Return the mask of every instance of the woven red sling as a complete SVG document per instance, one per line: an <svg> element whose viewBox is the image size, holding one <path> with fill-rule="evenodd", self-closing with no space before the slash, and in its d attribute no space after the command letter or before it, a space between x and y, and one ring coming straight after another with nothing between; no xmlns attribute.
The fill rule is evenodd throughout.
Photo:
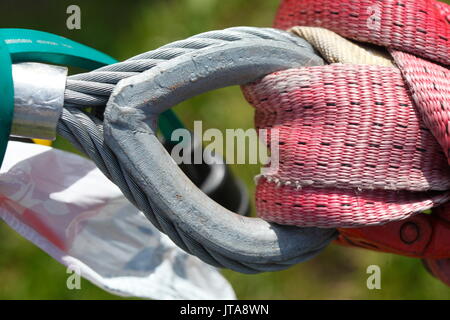
<svg viewBox="0 0 450 320"><path fill-rule="evenodd" d="M335 64L282 71L267 76L260 81L243 88L246 98L256 109L256 128L278 130L280 149L278 173L260 177L257 184L256 203L259 217L282 224L336 228L365 227L358 229L341 229L340 243L355 244L351 240L367 240L365 247L414 256L430 258L450 258L450 216L440 233L447 242L438 244L436 239L428 239L414 250L373 245L369 243L383 243L383 234L396 229L395 221L418 219L433 227L435 216L415 215L425 210L447 203L450 198L450 138L449 134L450 100L450 6L433 0L283 0L276 18L275 27L285 29L297 26L311 26L327 28L346 38L387 48L398 67L346 64ZM442 218L449 211L441 208ZM426 251L426 245L435 248Z"/></svg>

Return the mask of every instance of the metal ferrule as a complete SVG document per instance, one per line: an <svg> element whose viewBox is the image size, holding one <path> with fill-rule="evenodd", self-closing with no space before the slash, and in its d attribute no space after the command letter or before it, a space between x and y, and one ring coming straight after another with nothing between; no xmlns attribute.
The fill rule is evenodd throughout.
<svg viewBox="0 0 450 320"><path fill-rule="evenodd" d="M20 137L53 140L56 138L56 126L61 114L64 102L64 93L66 85L67 73L67 68L63 67L38 63L27 63L13 64L12 70L14 85L14 112L11 136Z"/></svg>

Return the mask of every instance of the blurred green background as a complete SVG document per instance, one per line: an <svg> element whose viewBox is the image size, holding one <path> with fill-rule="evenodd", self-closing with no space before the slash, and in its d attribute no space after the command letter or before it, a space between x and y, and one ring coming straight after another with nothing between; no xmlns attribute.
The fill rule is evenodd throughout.
<svg viewBox="0 0 450 320"><path fill-rule="evenodd" d="M241 25L260 26L270 26L280 0L192 0L76 1L2 0L0 4L1 19L0 26L30 28L59 34L101 50L120 60L155 48L166 43L209 30ZM229 271L224 271L240 299L450 299L450 290L426 272L419 260L356 249L349 249L331 245L319 256L311 261L296 266L286 271L248 276ZM5 223L0 221L0 299L120 299L101 290L83 279L81 290L70 291L66 287L66 268L56 262L32 244L14 232ZM189 128L195 120L204 120L204 127L221 129L232 128L253 128L253 111L244 100L238 87L220 90L195 98L179 106L175 109ZM66 9L71 3L81 6L82 18L81 30L67 30L66 25ZM382 289L370 291L366 286L367 275L366 270L369 265L380 265L382 272ZM258 167L237 165L232 168L247 183L250 193L254 191L253 177L258 173ZM56 146L68 149L68 144L59 139Z"/></svg>

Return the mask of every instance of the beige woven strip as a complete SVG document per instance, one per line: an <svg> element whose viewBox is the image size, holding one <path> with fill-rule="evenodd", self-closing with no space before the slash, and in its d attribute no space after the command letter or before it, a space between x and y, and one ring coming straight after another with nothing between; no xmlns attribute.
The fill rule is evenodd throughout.
<svg viewBox="0 0 450 320"><path fill-rule="evenodd" d="M303 38L309 42L322 56L329 63L358 64L374 65L396 67L389 53L384 48L359 43L357 44L345 38L330 30L318 27L302 27L298 26L290 29L290 32Z"/></svg>

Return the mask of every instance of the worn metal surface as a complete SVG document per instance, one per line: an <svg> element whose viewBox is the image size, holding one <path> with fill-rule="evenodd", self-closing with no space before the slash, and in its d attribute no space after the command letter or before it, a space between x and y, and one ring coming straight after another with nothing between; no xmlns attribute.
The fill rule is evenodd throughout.
<svg viewBox="0 0 450 320"><path fill-rule="evenodd" d="M241 217L223 208L200 191L179 169L155 136L158 115L173 106L200 93L227 86L249 83L265 75L282 69L323 64L322 59L316 55L307 43L296 44L283 33L279 41L256 39L250 41L220 42L211 47L197 50L157 64L152 69L119 82L109 100L105 114L104 129L105 141L134 180L144 191L151 203L154 215L147 215L181 247L208 263L246 273L279 270L312 257L327 245L336 235L335 229L302 228L283 226L269 223L260 219Z"/></svg>
<svg viewBox="0 0 450 320"><path fill-rule="evenodd" d="M12 65L12 71L14 83L14 112L11 135L18 137L34 138L52 140L56 139L56 127L61 114L64 103L64 94L67 75L67 68L63 67L37 63L20 63Z"/></svg>

